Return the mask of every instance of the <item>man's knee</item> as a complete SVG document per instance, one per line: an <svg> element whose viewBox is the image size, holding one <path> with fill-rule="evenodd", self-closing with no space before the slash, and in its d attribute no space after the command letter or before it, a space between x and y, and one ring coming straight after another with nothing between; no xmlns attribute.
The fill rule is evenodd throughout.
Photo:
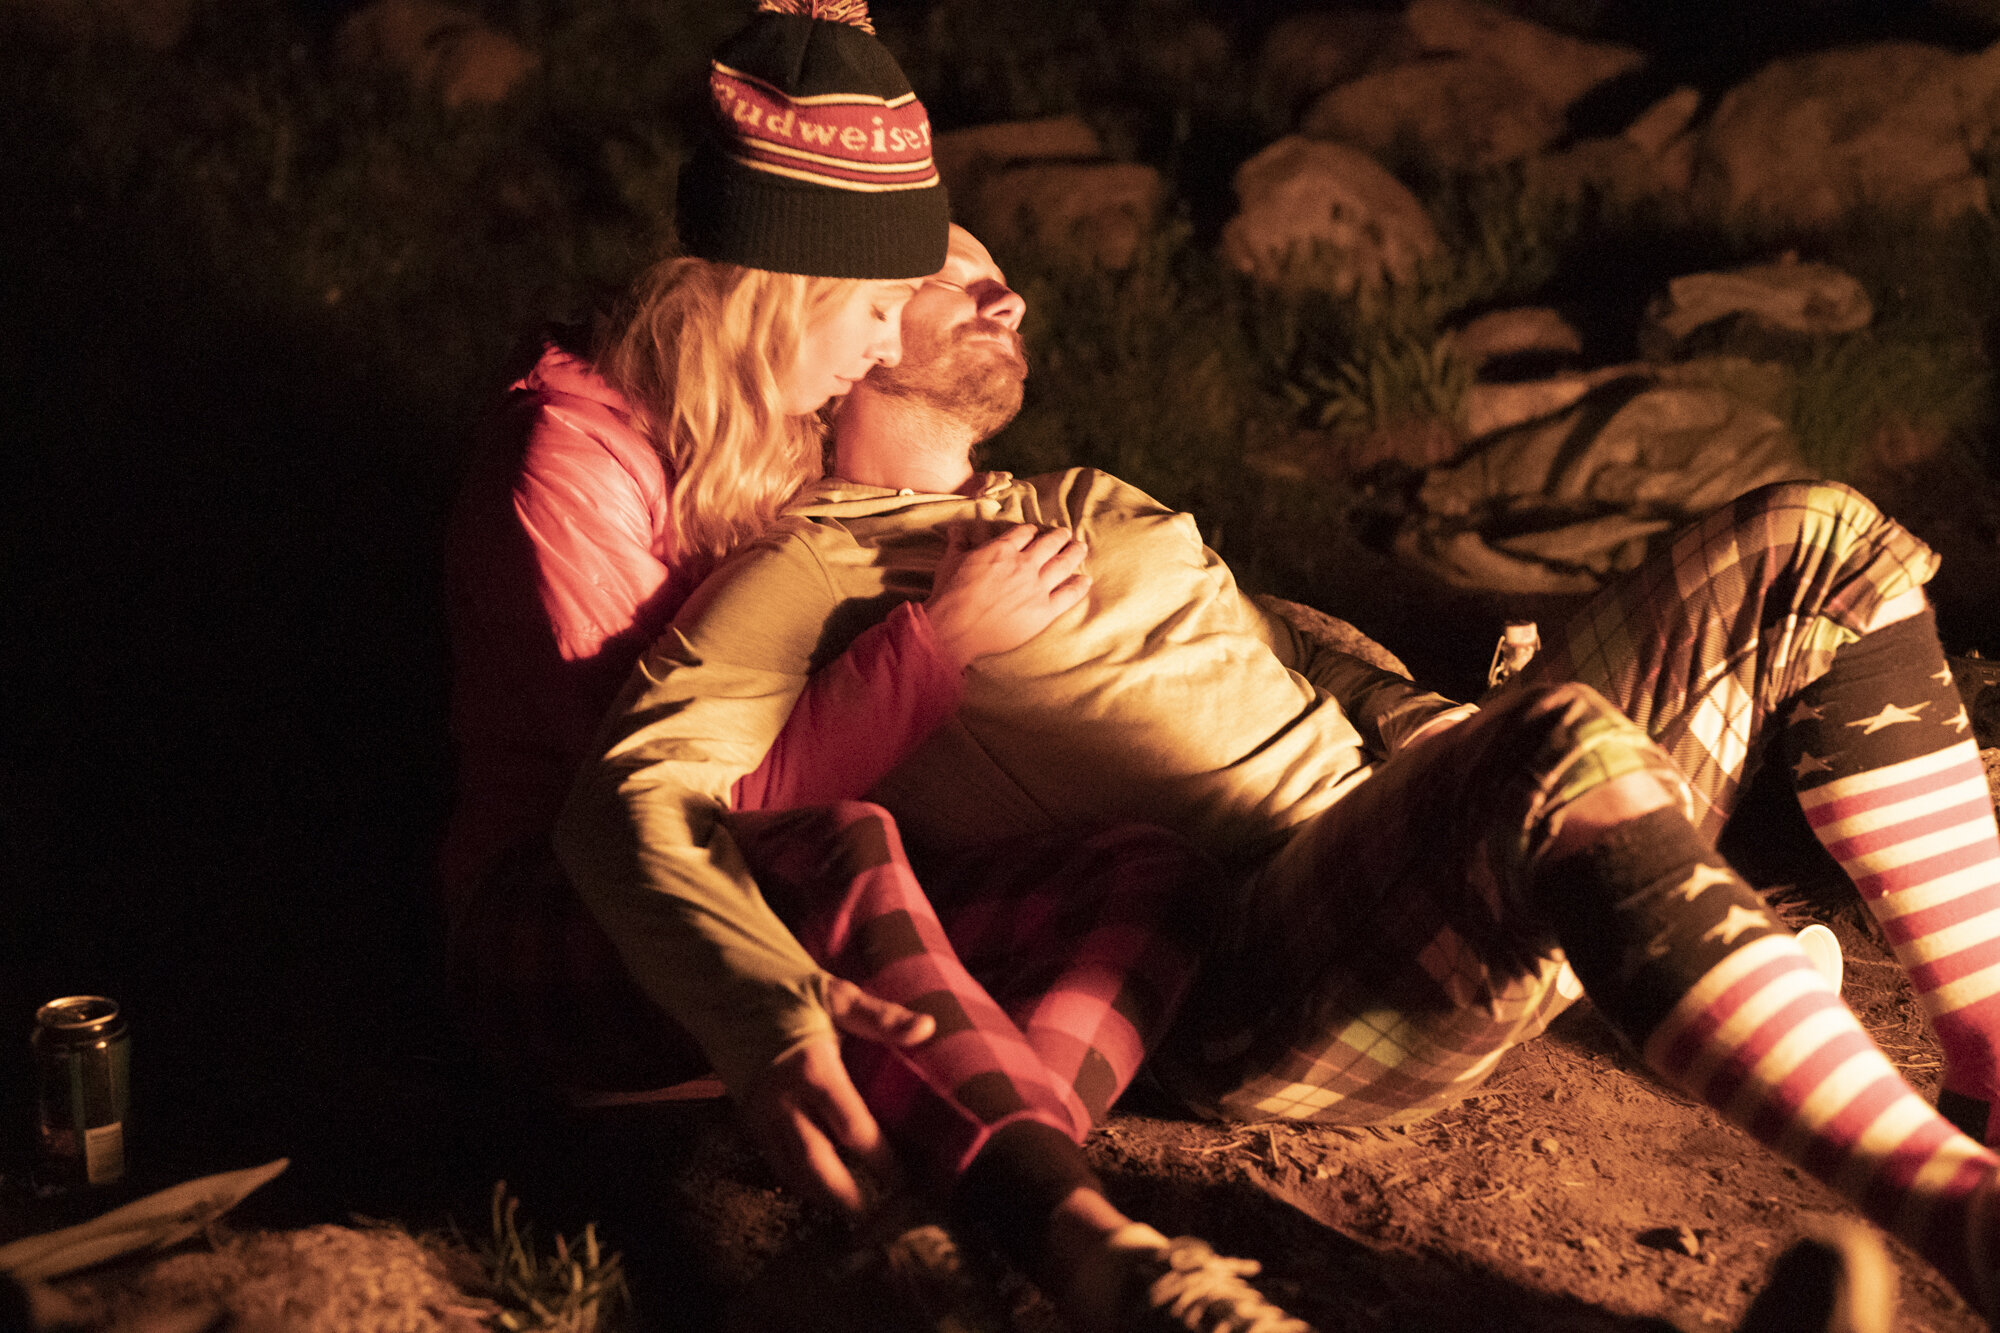
<svg viewBox="0 0 2000 1333"><path fill-rule="evenodd" d="M1532 840L1538 845L1563 836L1568 823L1582 828L1635 816L1664 807L1686 810L1686 781L1657 743L1594 688L1577 682L1525 687L1495 699L1502 712L1495 720L1494 752L1507 764L1518 764L1529 784L1526 822L1539 832Z"/></svg>
<svg viewBox="0 0 2000 1333"><path fill-rule="evenodd" d="M1818 480L1775 482L1747 491L1724 507L1737 531L1753 535L1750 547L1777 545L1822 549L1845 557L1859 541L1882 540L1881 535L1896 527L1866 495L1843 483Z"/></svg>

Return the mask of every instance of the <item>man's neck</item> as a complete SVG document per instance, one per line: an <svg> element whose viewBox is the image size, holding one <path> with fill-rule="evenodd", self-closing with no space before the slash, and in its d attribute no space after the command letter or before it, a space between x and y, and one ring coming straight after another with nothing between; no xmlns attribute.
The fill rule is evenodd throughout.
<svg viewBox="0 0 2000 1333"><path fill-rule="evenodd" d="M975 473L969 458L976 441L949 417L912 400L881 395L857 388L841 406L835 420L835 475L850 482L896 490L907 489L928 493L954 493L964 487Z"/></svg>

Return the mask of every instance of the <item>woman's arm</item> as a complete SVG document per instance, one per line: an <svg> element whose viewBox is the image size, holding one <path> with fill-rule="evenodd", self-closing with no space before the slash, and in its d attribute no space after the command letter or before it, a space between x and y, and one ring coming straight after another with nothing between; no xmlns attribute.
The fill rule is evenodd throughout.
<svg viewBox="0 0 2000 1333"><path fill-rule="evenodd" d="M956 710L963 693L962 665L940 644L922 604L903 603L885 621L861 633L841 656L814 674L798 698L786 723L756 770L737 781L731 794L734 809L781 809L860 798Z"/></svg>
<svg viewBox="0 0 2000 1333"><path fill-rule="evenodd" d="M954 530L934 575L933 592L925 604L903 603L882 623L863 632L840 657L813 675L764 761L733 788L736 809L790 808L862 797L955 711L963 695L963 667L979 656L1019 646L1084 595L1089 577L1081 572L1087 551L1068 531L1020 525L977 547L967 547Z"/></svg>

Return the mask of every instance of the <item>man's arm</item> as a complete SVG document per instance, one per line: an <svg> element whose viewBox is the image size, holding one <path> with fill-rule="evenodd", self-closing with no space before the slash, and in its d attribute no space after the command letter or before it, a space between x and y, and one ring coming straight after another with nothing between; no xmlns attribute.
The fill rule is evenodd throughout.
<svg viewBox="0 0 2000 1333"><path fill-rule="evenodd" d="M822 999L823 975L764 900L719 818L733 783L758 765L803 688L836 599L817 563L797 536L778 536L753 544L695 593L670 629L644 657L606 721L597 758L585 764L556 830L556 848L581 896L597 915L641 988L694 1035L728 1085L739 1094L788 1051L833 1032Z"/></svg>
<svg viewBox="0 0 2000 1333"><path fill-rule="evenodd" d="M833 1030L904 1046L928 1039L934 1022L821 972L758 892L720 816L730 789L759 758L797 700L815 658L839 646L826 640L835 612L873 614L880 609L843 603L803 540L795 535L756 542L695 593L668 634L647 654L606 725L602 759L585 767L556 833L558 852L642 987L696 1037L743 1107L750 1134L788 1183L858 1209L862 1197L836 1150L845 1147L884 1172L894 1166L887 1147L841 1064ZM1019 526L974 549L953 533L924 613L951 668L1024 642L1085 596L1084 549L1066 533Z"/></svg>
<svg viewBox="0 0 2000 1333"><path fill-rule="evenodd" d="M1398 658L1345 622L1300 604L1268 596L1254 599L1274 651L1284 663L1333 697L1355 726L1369 749L1385 757L1396 753L1423 734L1444 728L1478 710L1474 704L1460 704L1414 683Z"/></svg>

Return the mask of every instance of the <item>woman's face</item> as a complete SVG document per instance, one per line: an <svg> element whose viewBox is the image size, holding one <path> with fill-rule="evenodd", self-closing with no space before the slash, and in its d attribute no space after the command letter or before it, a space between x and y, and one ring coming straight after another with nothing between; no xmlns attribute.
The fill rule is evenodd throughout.
<svg viewBox="0 0 2000 1333"><path fill-rule="evenodd" d="M921 283L917 280L866 281L856 284L847 297L822 308L807 324L792 363L779 372L778 385L783 410L790 415L807 415L846 392L877 364L895 365L901 359L900 324L902 311Z"/></svg>

